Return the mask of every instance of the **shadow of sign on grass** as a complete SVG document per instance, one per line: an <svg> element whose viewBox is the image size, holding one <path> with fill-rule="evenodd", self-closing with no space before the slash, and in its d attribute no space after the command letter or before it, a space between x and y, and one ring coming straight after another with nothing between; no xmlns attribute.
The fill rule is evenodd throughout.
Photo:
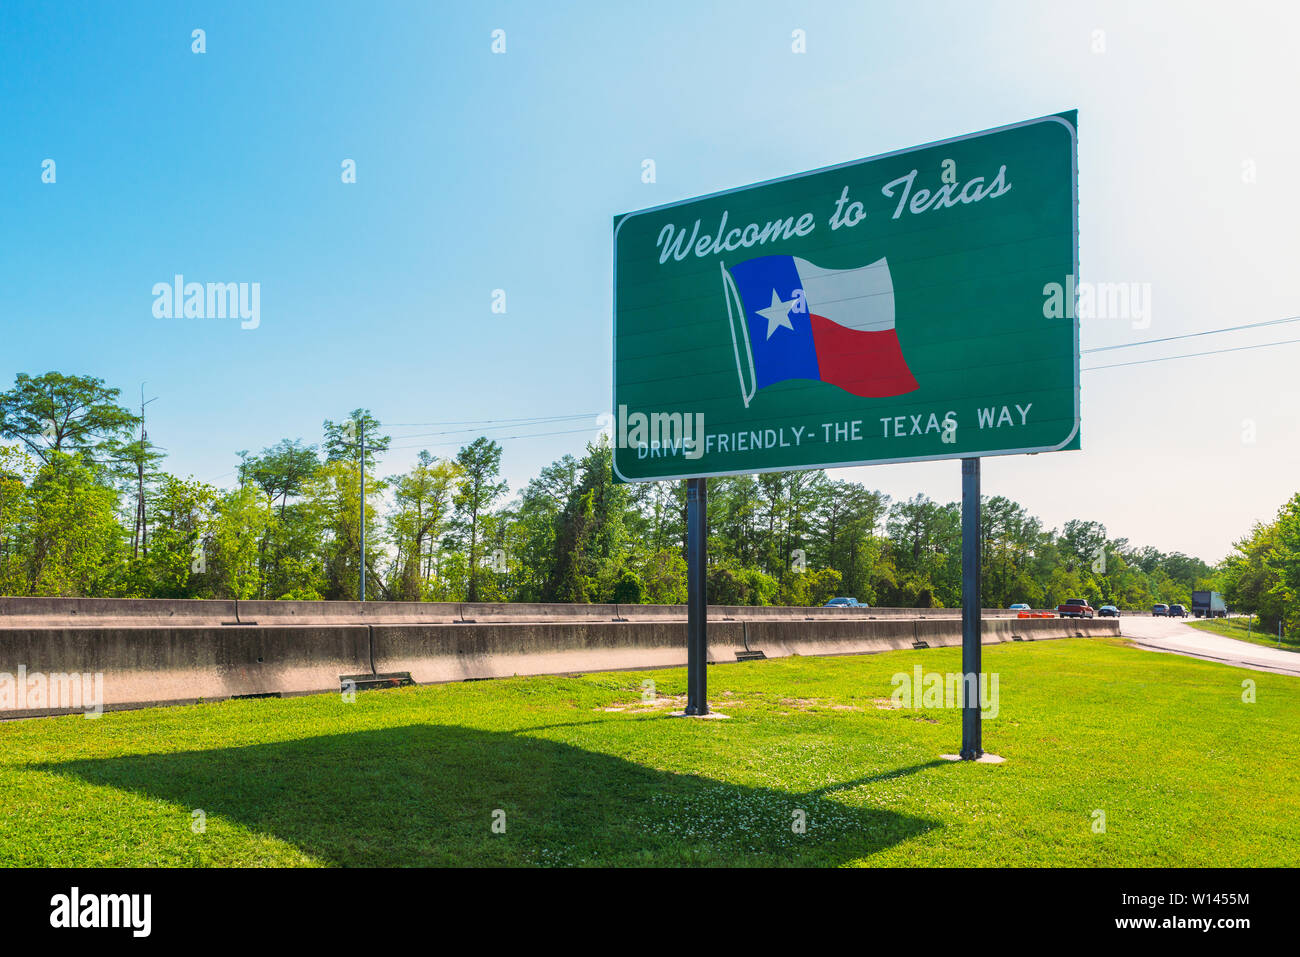
<svg viewBox="0 0 1300 957"><path fill-rule="evenodd" d="M935 822L886 810L853 808L821 796L725 784L705 778L656 770L622 759L522 733L482 731L459 726L416 725L233 748L44 764L39 769L175 803L178 828L188 829L191 809L203 808L211 827L216 816L290 843L326 863L346 866L531 865L832 865L863 857L930 830ZM147 843L148 833L122 835L123 840ZM504 821L505 833L493 833L493 821ZM884 776L926 770L928 764Z"/></svg>

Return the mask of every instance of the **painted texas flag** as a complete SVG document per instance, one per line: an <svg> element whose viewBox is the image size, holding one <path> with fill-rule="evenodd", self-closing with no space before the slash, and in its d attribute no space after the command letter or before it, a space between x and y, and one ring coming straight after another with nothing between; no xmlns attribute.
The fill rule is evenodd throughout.
<svg viewBox="0 0 1300 957"><path fill-rule="evenodd" d="M912 392L919 387L903 357L894 322L894 290L886 258L852 269L826 269L800 257L771 255L749 259L722 269L742 394L747 407L758 389L791 379L817 380L838 386L851 394L866 397L887 397Z"/></svg>

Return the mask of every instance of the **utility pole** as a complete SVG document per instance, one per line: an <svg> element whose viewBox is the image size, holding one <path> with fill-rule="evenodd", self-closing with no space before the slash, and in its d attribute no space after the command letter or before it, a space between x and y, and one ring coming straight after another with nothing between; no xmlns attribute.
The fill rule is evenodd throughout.
<svg viewBox="0 0 1300 957"><path fill-rule="evenodd" d="M366 529L365 496L366 481L365 470L365 428L364 417L358 420L360 431L360 550L361 563L360 574L360 602L366 602L366 546L365 533Z"/></svg>
<svg viewBox="0 0 1300 957"><path fill-rule="evenodd" d="M145 407L158 397L146 401L144 397L144 387L146 383L142 381L141 388L140 440L136 463L138 484L137 505L133 551L133 558L142 555L147 558L147 518L144 485L144 462L147 449L147 433L145 429Z"/></svg>

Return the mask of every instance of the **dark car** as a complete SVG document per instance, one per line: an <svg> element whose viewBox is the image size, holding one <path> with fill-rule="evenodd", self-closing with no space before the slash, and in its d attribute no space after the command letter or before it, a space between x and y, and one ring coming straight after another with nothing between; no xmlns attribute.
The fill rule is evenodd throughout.
<svg viewBox="0 0 1300 957"><path fill-rule="evenodd" d="M1098 610L1098 617L1120 617L1120 612L1116 606L1112 605L1103 605Z"/></svg>
<svg viewBox="0 0 1300 957"><path fill-rule="evenodd" d="M1169 606L1162 603L1153 606L1152 613L1152 617L1167 617L1169 613Z"/></svg>
<svg viewBox="0 0 1300 957"><path fill-rule="evenodd" d="M836 597L829 600L824 607L867 607L859 602L856 598L848 597Z"/></svg>
<svg viewBox="0 0 1300 957"><path fill-rule="evenodd" d="M1185 607L1180 604L1173 604L1168 607L1168 617L1187 617L1188 613Z"/></svg>

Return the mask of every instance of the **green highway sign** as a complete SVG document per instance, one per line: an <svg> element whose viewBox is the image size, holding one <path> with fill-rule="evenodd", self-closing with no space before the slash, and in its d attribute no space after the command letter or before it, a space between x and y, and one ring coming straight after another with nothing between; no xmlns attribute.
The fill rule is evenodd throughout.
<svg viewBox="0 0 1300 957"><path fill-rule="evenodd" d="M619 480L638 481L1060 450L1079 447L1079 338L1073 299L1078 280L1076 112L1072 111L616 217L614 221L614 469Z"/></svg>

